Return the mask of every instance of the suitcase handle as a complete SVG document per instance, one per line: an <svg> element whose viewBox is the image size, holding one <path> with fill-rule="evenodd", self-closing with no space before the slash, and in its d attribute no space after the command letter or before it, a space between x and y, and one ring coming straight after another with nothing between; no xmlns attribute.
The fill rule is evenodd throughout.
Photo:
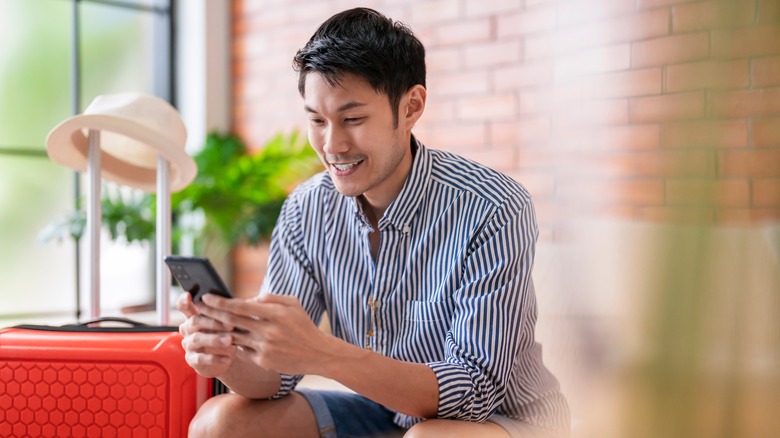
<svg viewBox="0 0 780 438"><path fill-rule="evenodd" d="M121 323L129 325L133 327L149 327L148 324L132 320L127 318L117 317L103 317L84 322L75 324L69 324L63 327L80 327L78 326L88 327L100 324L104 322L112 322Z"/></svg>
<svg viewBox="0 0 780 438"><path fill-rule="evenodd" d="M179 327L173 326L161 326L151 325L125 318L119 317L103 317L81 323L68 324L60 326L34 325L19 325L14 327L25 329L50 331L65 332L82 332L86 333L95 332L178 332ZM102 327L98 325L103 322L112 322L121 323L127 325L122 327L110 326Z"/></svg>

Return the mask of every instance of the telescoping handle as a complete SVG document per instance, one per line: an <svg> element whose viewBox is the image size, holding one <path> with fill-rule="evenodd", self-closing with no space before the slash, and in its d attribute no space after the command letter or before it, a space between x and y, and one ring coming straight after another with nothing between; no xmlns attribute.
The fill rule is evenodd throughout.
<svg viewBox="0 0 780 438"><path fill-rule="evenodd" d="M159 325L166 326L169 322L169 297L171 280L170 273L164 262L164 258L171 253L171 240L170 236L171 224L170 190L169 183L169 163L162 155L158 153L157 176L157 205L156 228L156 285L157 321Z"/></svg>
<svg viewBox="0 0 780 438"><path fill-rule="evenodd" d="M90 318L94 320L100 316L100 232L102 224L101 189L101 179L100 175L101 165L100 142L100 130L89 129L88 134L88 148L86 173L87 177L87 219L86 224L88 232L88 288L90 300Z"/></svg>
<svg viewBox="0 0 780 438"><path fill-rule="evenodd" d="M89 129L88 136L87 185L88 196L87 201L88 257L88 288L90 299L90 319L97 319L100 315L100 233L102 225L101 190L101 165L100 130ZM158 324L162 326L168 326L170 309L169 296L171 279L170 274L164 263L164 259L171 252L171 217L169 175L169 163L162 155L158 153L157 174L157 206L156 229L156 297L157 319Z"/></svg>

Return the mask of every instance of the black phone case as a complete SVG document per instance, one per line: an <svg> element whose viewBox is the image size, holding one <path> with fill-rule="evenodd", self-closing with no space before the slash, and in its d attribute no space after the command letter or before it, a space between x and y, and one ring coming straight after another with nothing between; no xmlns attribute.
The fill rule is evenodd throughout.
<svg viewBox="0 0 780 438"><path fill-rule="evenodd" d="M233 296L213 266L207 258L176 256L169 256L164 259L174 278L178 281L182 288L192 294L194 302L201 302L203 294L212 293L228 298L232 298Z"/></svg>

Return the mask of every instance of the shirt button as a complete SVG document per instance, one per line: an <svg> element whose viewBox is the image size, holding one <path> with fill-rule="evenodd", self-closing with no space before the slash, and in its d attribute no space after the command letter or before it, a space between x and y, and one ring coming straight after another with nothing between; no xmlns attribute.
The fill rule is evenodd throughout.
<svg viewBox="0 0 780 438"><path fill-rule="evenodd" d="M408 234L411 230L410 226L408 225L404 225L403 230L404 233Z"/></svg>

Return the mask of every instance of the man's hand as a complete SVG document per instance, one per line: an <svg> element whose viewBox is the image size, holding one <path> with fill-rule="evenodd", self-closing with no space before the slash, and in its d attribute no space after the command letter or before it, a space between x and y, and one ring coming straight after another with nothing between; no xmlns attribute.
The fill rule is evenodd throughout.
<svg viewBox="0 0 780 438"><path fill-rule="evenodd" d="M328 345L335 339L319 330L302 307L297 298L282 295L266 294L247 300L227 299L208 293L203 300L204 306L198 305L197 309L201 314L220 322L223 327L239 327L231 333L232 343L240 347L249 359L259 367L285 374L297 374L316 373L334 352Z"/></svg>
<svg viewBox="0 0 780 438"><path fill-rule="evenodd" d="M181 294L175 306L188 318L179 326L179 331L183 337L182 344L185 350L185 358L188 364L192 367L201 375L207 377L216 377L225 373L231 367L236 355L236 348L233 344L231 333L233 327L225 324L201 314L193 302L190 293Z"/></svg>

